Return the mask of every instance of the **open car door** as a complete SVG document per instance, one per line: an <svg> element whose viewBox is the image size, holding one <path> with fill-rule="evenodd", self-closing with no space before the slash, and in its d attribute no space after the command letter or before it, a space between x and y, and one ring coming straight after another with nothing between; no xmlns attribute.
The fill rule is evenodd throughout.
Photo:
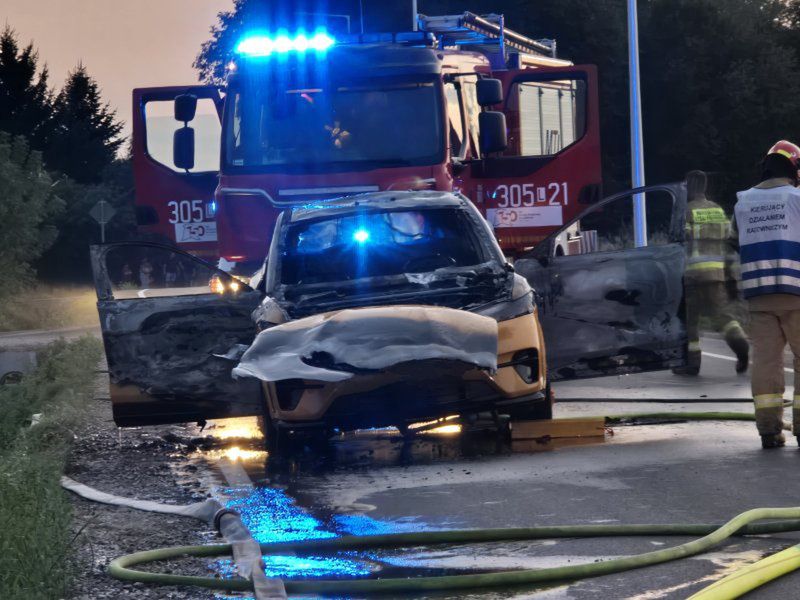
<svg viewBox="0 0 800 600"><path fill-rule="evenodd" d="M91 260L98 299L97 303L110 377L110 392L115 423L120 426L165 424L261 414L262 404L259 384L253 379L232 380L231 371L237 362L236 357L222 357L238 344L250 345L256 332L250 314L260 301L261 293L251 289L243 282L180 250L154 243L124 242L91 247Z"/></svg>
<svg viewBox="0 0 800 600"><path fill-rule="evenodd" d="M547 351L549 378L555 380L620 374L666 369L685 364L687 353L683 277L685 258L683 245L686 199L684 183L641 188L610 197L589 208L516 262L515 268L536 289ZM636 248L633 223L634 199L638 196L645 200L648 245Z"/></svg>

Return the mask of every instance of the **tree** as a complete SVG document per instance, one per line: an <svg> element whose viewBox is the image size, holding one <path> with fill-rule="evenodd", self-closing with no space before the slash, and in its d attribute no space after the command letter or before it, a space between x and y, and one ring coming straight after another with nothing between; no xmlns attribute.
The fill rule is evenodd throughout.
<svg viewBox="0 0 800 600"><path fill-rule="evenodd" d="M753 185L760 159L773 142L782 138L792 138L800 128L800 117L795 100L800 92L798 53L784 41L777 18L784 6L776 0L740 0L736 2L720 2L716 0L649 0L642 12L642 84L645 144L648 179L655 181L680 179L688 170L698 168L717 172L721 180L720 200L732 205L735 190Z"/></svg>
<svg viewBox="0 0 800 600"><path fill-rule="evenodd" d="M116 160L102 174L102 182L92 184L82 184L68 178L60 179L55 188L64 203L64 209L55 224L58 229L58 234L53 244L36 263L36 271L40 278L52 282L90 282L91 278L88 245L100 243L100 227L88 212L100 200L108 202L116 211L114 217L106 226L106 235L109 240L131 239L135 236L136 226L133 204L133 189L132 174L129 160Z"/></svg>
<svg viewBox="0 0 800 600"><path fill-rule="evenodd" d="M0 130L15 135L24 135L35 148L41 150L47 144L51 125L52 95L48 88L48 72L46 66L40 69L38 63L38 55L31 44L20 50L14 30L7 25L0 35Z"/></svg>
<svg viewBox="0 0 800 600"><path fill-rule="evenodd" d="M44 157L48 168L62 172L79 183L99 182L105 169L111 165L123 140L118 137L123 127L122 123L116 120L116 114L101 98L97 83L89 75L83 66L79 65L70 75L64 87L55 99L53 107L53 129L50 141L45 150Z"/></svg>
<svg viewBox="0 0 800 600"><path fill-rule="evenodd" d="M0 187L3 191L0 207L0 239L2 243L0 250L0 297L15 291L30 281L33 275L30 265L56 238L56 229L50 224L53 218L59 214L63 207L62 201L55 195L49 175L43 169L40 153L31 150L25 138L0 132Z"/></svg>

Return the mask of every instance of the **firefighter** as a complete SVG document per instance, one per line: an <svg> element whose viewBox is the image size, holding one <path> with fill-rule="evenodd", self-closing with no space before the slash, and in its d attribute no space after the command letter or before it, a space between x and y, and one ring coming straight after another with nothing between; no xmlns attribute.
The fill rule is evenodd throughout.
<svg viewBox="0 0 800 600"><path fill-rule="evenodd" d="M754 187L738 193L731 243L740 250L743 295L747 301L751 324L751 338L753 345L752 387L757 427L764 448L783 447L785 440L782 431L784 380L783 353L787 340L794 355L795 389L793 416L793 429L796 436L800 431L800 324L800 202L800 192L797 188L800 147L787 141L780 141L769 150L762 163L761 182Z"/></svg>
<svg viewBox="0 0 800 600"><path fill-rule="evenodd" d="M728 278L725 259L730 231L730 223L722 208L706 197L707 177L703 171L692 171L686 177L688 198L686 222L687 264L684 275L689 351L687 366L673 369L675 374L696 375L700 372L701 356L699 321L701 316L705 316L714 330L722 333L728 345L737 357L736 372L741 373L747 369L749 360L749 343L741 326L731 313L726 282Z"/></svg>

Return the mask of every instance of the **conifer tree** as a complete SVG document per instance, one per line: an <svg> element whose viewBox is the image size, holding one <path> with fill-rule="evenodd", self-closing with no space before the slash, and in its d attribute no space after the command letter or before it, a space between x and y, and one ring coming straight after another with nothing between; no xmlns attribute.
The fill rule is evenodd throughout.
<svg viewBox="0 0 800 600"><path fill-rule="evenodd" d="M51 139L45 150L45 162L50 169L57 170L79 183L92 183L100 181L104 170L114 162L117 151L123 142L119 137L123 124L117 120L115 112L102 100L99 88L95 80L91 78L83 65L79 65L69 76L65 85L53 102L53 127Z"/></svg>
<svg viewBox="0 0 800 600"><path fill-rule="evenodd" d="M0 130L15 135L24 135L36 149L42 150L49 141L49 136L52 124L52 94L48 88L48 71L46 66L40 68L37 53L32 44L20 49L14 30L7 25L0 35Z"/></svg>

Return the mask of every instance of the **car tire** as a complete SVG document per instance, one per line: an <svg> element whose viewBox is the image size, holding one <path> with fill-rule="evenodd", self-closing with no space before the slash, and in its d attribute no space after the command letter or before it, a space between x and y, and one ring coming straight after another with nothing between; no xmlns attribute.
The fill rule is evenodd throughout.
<svg viewBox="0 0 800 600"><path fill-rule="evenodd" d="M261 387L261 395L262 413L258 417L258 426L263 436L265 449L271 454L285 454L288 448L288 432L282 428L276 426L270 414L267 399Z"/></svg>
<svg viewBox="0 0 800 600"><path fill-rule="evenodd" d="M544 420L549 420L553 418L552 390L549 381L545 389L545 401L534 401L512 407L506 411L510 418L510 421Z"/></svg>
<svg viewBox="0 0 800 600"><path fill-rule="evenodd" d="M271 417L267 414L263 414L258 417L258 426L263 436L265 449L270 453L280 453L286 450L288 437L286 431L276 427Z"/></svg>
<svg viewBox="0 0 800 600"><path fill-rule="evenodd" d="M416 432L409 428L409 423L400 423L395 425L402 438L405 440L410 440L416 438Z"/></svg>

